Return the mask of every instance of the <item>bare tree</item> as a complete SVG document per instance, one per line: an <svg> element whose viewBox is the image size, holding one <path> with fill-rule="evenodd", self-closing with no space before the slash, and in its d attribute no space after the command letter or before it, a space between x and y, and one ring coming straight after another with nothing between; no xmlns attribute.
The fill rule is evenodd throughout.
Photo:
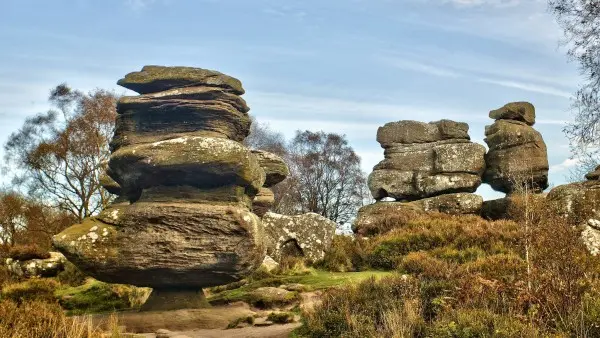
<svg viewBox="0 0 600 338"><path fill-rule="evenodd" d="M268 124L263 122L259 122L253 117L251 117L252 121L249 135L243 142L245 146L255 149L267 151L278 155L282 157L286 157L288 153L286 145L286 141L284 136L282 133L272 130Z"/></svg>
<svg viewBox="0 0 600 338"><path fill-rule="evenodd" d="M116 97L114 93L98 89L86 94L72 89L64 83L51 90L49 101L56 109L27 118L20 130L10 135L4 147L6 160L15 174L13 182L19 186L25 187L29 194L49 203L71 214L79 221L101 210L110 200L110 194L101 187L99 180L103 164L110 155L108 144L113 134L116 114Z"/></svg>
<svg viewBox="0 0 600 338"><path fill-rule="evenodd" d="M315 212L340 224L348 222L356 213L358 208L362 206L365 200L366 182L365 176L360 167L361 159L349 145L345 136L332 133L306 131L302 132L298 131L290 144L289 151L291 177L290 181L291 187L289 196L292 200L296 213Z"/></svg>
<svg viewBox="0 0 600 338"><path fill-rule="evenodd" d="M581 74L585 77L586 81L575 94L572 109L575 115L574 121L564 129L571 142L572 148L576 156L593 156L597 162L599 158L600 136L600 99L599 95L600 85L600 2L593 0L549 0L549 8L556 16L558 22L564 31L565 38L564 42L569 48L568 54L570 58L578 62Z"/></svg>

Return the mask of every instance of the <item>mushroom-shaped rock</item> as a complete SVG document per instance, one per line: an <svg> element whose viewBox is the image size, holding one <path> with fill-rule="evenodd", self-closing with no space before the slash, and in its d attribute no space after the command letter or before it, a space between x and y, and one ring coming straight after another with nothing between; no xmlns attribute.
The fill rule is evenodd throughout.
<svg viewBox="0 0 600 338"><path fill-rule="evenodd" d="M498 109L490 111L489 117L495 120L514 120L523 122L532 127L535 123L535 108L532 103L526 102L511 102Z"/></svg>
<svg viewBox="0 0 600 338"><path fill-rule="evenodd" d="M326 250L330 247L333 236L335 233L336 223L326 218L315 213L309 213L301 215L293 216L282 215L269 212L262 217L263 225L265 229L267 248L267 254L277 261L287 255L299 255L304 257L311 261L316 261L323 258Z"/></svg>
<svg viewBox="0 0 600 338"><path fill-rule="evenodd" d="M176 88L203 86L209 86L221 88L236 94L241 95L245 92L240 81L232 77L216 71L199 68L187 67L171 67L150 65L143 67L141 71L127 74L124 78L119 80L117 84L141 94L158 92Z"/></svg>
<svg viewBox="0 0 600 338"><path fill-rule="evenodd" d="M252 150L252 152L257 158L261 167L262 167L265 172L266 176L264 187L272 187L277 184L286 179L290 175L289 169L285 161L279 156L275 154L265 151L259 150Z"/></svg>

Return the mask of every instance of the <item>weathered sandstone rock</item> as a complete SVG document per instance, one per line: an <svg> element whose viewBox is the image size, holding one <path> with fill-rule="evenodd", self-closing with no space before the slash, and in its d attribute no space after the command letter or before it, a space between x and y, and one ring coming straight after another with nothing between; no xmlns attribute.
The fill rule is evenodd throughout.
<svg viewBox="0 0 600 338"><path fill-rule="evenodd" d="M336 223L324 217L314 213L309 213L296 216L286 216L268 212L262 217L262 222L265 229L267 248L267 254L277 261L287 254L298 254L312 261L316 261L323 258L326 250L330 247L333 236L335 233Z"/></svg>
<svg viewBox="0 0 600 338"><path fill-rule="evenodd" d="M124 78L119 80L117 84L141 94L165 91L171 89L178 88L202 86L210 86L222 88L236 94L241 95L245 92L240 81L234 78L216 71L208 70L199 68L183 67L144 66L141 71L127 74Z"/></svg>
<svg viewBox="0 0 600 338"><path fill-rule="evenodd" d="M596 167L595 170L585 175L585 178L588 180L600 180L600 165Z"/></svg>
<svg viewBox="0 0 600 338"><path fill-rule="evenodd" d="M486 137L485 141L489 147L489 151L485 157L487 167L482 180L491 185L494 190L510 193L523 189L533 192L540 192L548 187L548 162L546 145L542 138L541 134L523 122L507 120L498 120L493 125L486 127L485 133Z"/></svg>
<svg viewBox="0 0 600 338"><path fill-rule="evenodd" d="M16 277L25 278L54 277L64 270L64 265L66 262L65 256L58 252L50 252L50 257L45 259L35 259L23 261L15 260L10 258L6 259L6 265L9 272Z"/></svg>
<svg viewBox="0 0 600 338"><path fill-rule="evenodd" d="M490 111L489 117L495 120L512 120L521 121L525 123L530 126L533 126L535 123L535 107L531 103L527 102L511 102L500 108L495 110Z"/></svg>
<svg viewBox="0 0 600 338"><path fill-rule="evenodd" d="M399 143L403 144L420 143L427 143L450 139L460 139L469 140L468 129L468 125L465 123L456 122L448 120L441 120L436 122L426 123L415 121L406 120L404 121L394 122L388 123L378 129L377 136L377 140L384 148Z"/></svg>
<svg viewBox="0 0 600 338"><path fill-rule="evenodd" d="M255 214L261 217L267 213L275 203L275 198L273 193L270 189L266 188L260 188L259 192L254 198L252 205L252 209Z"/></svg>
<svg viewBox="0 0 600 338"><path fill-rule="evenodd" d="M246 147L232 140L217 138L184 136L179 138L147 144L124 147L112 154L109 165L112 177L116 180L125 192L135 192L145 188L161 185L188 185L200 188L208 188L234 184L248 188L249 194L255 194L263 184L265 179L264 171L260 167L256 158Z"/></svg>
<svg viewBox="0 0 600 338"><path fill-rule="evenodd" d="M479 214L483 203L483 198L479 195L467 193L457 193L455 194L446 194L424 199L419 200L409 203L419 207L419 208L426 212L431 212L431 211L444 213L453 215L468 214Z"/></svg>
<svg viewBox="0 0 600 338"><path fill-rule="evenodd" d="M100 177L99 182L109 193L117 195L121 195L122 191L120 185L106 173L103 173Z"/></svg>
<svg viewBox="0 0 600 338"><path fill-rule="evenodd" d="M252 150L252 153L258 158L259 164L265 172L266 176L264 187L272 187L286 179L290 175L289 169L287 165L283 159L279 156L272 153L260 150Z"/></svg>
<svg viewBox="0 0 600 338"><path fill-rule="evenodd" d="M150 287L158 289L180 288L189 290L225 284L239 280L262 264L265 252L263 232L259 218L245 208L237 206L183 203L136 202L126 207L104 210L99 218L87 218L82 224L75 225L54 236L53 243L70 261L95 278L108 282ZM106 223L99 219L111 221Z"/></svg>

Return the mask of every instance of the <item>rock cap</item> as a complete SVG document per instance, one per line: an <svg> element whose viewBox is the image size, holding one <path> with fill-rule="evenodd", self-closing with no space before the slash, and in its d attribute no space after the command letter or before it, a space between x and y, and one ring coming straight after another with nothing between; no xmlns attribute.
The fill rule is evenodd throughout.
<svg viewBox="0 0 600 338"><path fill-rule="evenodd" d="M230 91L236 94L241 95L245 93L241 83L238 79L232 77L216 71L199 68L175 66L173 67L149 65L143 67L141 71L127 74L124 78L119 80L117 84L141 94L145 94L159 92L176 88L192 87L197 86L219 87Z"/></svg>
<svg viewBox="0 0 600 338"><path fill-rule="evenodd" d="M498 109L490 111L489 117L496 120L513 120L525 122L527 125L532 126L535 124L535 108L532 103L526 102L511 102Z"/></svg>

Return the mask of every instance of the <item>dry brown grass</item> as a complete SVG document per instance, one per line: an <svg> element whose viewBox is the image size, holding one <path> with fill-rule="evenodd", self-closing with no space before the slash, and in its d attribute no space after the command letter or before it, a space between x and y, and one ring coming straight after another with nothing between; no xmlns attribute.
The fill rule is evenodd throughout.
<svg viewBox="0 0 600 338"><path fill-rule="evenodd" d="M104 338L108 337L115 338L126 337L120 333L116 317L110 320L108 332L101 330L97 327L94 327L90 318L74 318L66 317L59 304L40 301L26 301L20 304L14 302L9 300L0 301L0 337L23 338Z"/></svg>

